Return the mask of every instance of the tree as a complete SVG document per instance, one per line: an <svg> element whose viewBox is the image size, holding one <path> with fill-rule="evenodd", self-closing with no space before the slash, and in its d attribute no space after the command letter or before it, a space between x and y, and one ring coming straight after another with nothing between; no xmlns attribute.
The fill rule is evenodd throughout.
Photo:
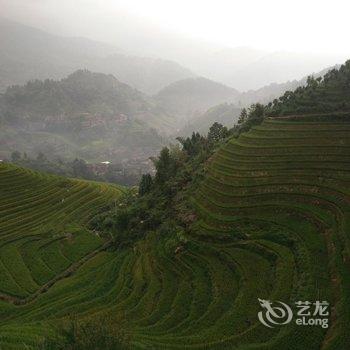
<svg viewBox="0 0 350 350"><path fill-rule="evenodd" d="M176 167L175 160L171 157L169 147L165 147L161 150L159 158L155 160L156 173L155 180L156 183L162 184L171 177L175 173L176 169Z"/></svg>
<svg viewBox="0 0 350 350"><path fill-rule="evenodd" d="M184 150L188 156L192 157L199 154L201 150L205 149L206 143L206 139L197 132L197 133L193 132L191 137L187 137L186 139L179 137L177 139L181 144Z"/></svg>
<svg viewBox="0 0 350 350"><path fill-rule="evenodd" d="M150 174L143 174L140 182L139 189L139 195L142 196L150 192L151 189L153 184L153 180Z"/></svg>
<svg viewBox="0 0 350 350"><path fill-rule="evenodd" d="M16 162L20 160L21 158L21 153L19 151L16 151L12 152L11 156L11 160L14 162Z"/></svg>
<svg viewBox="0 0 350 350"><path fill-rule="evenodd" d="M238 124L240 124L244 123L247 119L248 118L248 114L246 108L243 108L241 111L238 121Z"/></svg>
<svg viewBox="0 0 350 350"><path fill-rule="evenodd" d="M308 76L307 79L307 86L314 88L317 87L318 83L318 81L312 76Z"/></svg>
<svg viewBox="0 0 350 350"><path fill-rule="evenodd" d="M228 136L228 129L224 126L221 124L217 122L215 122L210 128L208 134L208 140L210 143L214 143L219 141L223 139Z"/></svg>
<svg viewBox="0 0 350 350"><path fill-rule="evenodd" d="M258 103L251 105L251 106L248 111L248 120L254 123L259 123L264 119L265 113L265 106L259 103Z"/></svg>
<svg viewBox="0 0 350 350"><path fill-rule="evenodd" d="M74 176L88 179L92 179L94 178L94 174L92 172L88 167L85 161L81 159L75 159L72 164L73 172Z"/></svg>

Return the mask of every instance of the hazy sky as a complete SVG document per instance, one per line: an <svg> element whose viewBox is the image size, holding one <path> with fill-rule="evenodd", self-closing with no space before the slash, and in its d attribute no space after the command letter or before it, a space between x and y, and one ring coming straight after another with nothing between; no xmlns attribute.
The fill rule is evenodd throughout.
<svg viewBox="0 0 350 350"><path fill-rule="evenodd" d="M115 33L134 29L133 36L144 30L175 33L212 42L224 46L249 46L271 50L305 51L350 54L350 47L348 36L350 29L349 15L350 11L350 0L295 0L291 1L281 0L213 0L209 1L199 0L37 0L0 0L0 14L60 34L86 36L95 39L113 42Z"/></svg>

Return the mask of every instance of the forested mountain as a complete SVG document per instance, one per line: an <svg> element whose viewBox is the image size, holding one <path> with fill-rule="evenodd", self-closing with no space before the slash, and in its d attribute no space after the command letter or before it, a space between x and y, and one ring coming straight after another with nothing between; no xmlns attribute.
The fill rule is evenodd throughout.
<svg viewBox="0 0 350 350"><path fill-rule="evenodd" d="M156 101L166 110L182 119L188 120L193 117L201 114L211 107L220 103L236 101L239 95L239 91L224 85L202 77L197 78L191 78L175 82L164 88L155 96Z"/></svg>
<svg viewBox="0 0 350 350"><path fill-rule="evenodd" d="M95 71L114 75L122 81L144 92L152 94L174 81L194 76L192 72L176 63L171 61L152 58L134 56L124 52L116 47L84 38L64 37L53 35L41 30L26 26L4 19L0 17L0 91L4 91L9 85L22 84L29 80L50 78L59 79L78 69L86 68Z"/></svg>
<svg viewBox="0 0 350 350"><path fill-rule="evenodd" d="M98 113L102 115L112 115L116 113L122 113L133 115L147 110L151 110L152 106L149 99L143 94L118 80L113 76L100 73L93 73L87 70L78 70L67 77L59 81L48 79L44 81L37 80L29 81L25 86L10 86L1 97L1 104L4 110L4 115L8 122L13 122L18 118L23 117L32 121L41 120L45 116L56 116L64 114L73 114L85 112L92 113Z"/></svg>
<svg viewBox="0 0 350 350"><path fill-rule="evenodd" d="M164 111L157 107L153 101L142 93L119 81L113 76L100 73L93 73L86 70L80 70L59 81L49 80L41 81L37 80L28 82L25 86L12 86L0 97L1 143L1 156L8 156L10 152L15 150L33 153L42 152L69 157L80 156L86 159L104 159L146 158L157 150L162 143L162 137L158 134L169 132L174 124L174 120Z"/></svg>

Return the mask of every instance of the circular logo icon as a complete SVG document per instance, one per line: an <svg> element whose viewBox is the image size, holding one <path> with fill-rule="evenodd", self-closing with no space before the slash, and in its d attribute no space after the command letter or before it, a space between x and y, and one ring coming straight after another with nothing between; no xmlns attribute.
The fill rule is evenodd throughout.
<svg viewBox="0 0 350 350"><path fill-rule="evenodd" d="M277 325L284 325L290 323L293 317L293 313L291 307L286 304L280 301L273 302L266 300L258 299L261 306L264 310L258 313L258 317L261 323L267 327L272 328Z"/></svg>

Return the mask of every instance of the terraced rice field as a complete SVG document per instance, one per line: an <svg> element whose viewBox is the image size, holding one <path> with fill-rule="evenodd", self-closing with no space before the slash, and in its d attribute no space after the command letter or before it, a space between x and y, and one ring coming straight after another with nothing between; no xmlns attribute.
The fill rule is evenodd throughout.
<svg viewBox="0 0 350 350"><path fill-rule="evenodd" d="M229 249L237 276L236 296L221 317L227 318L227 322L221 326L223 348L241 345L242 349L350 349L350 269L349 250L350 214L350 122L336 123L328 121L310 122L307 118L292 118L268 119L262 124L224 146L211 160L208 176L193 200L200 217L198 239L216 242L218 237L229 242L233 237L241 236L243 240L230 244L226 243L218 250ZM330 328L299 326L292 324L271 329L262 327L257 320L258 306L256 298L284 301L291 305L298 300L307 301L324 300L329 301L332 307Z"/></svg>
<svg viewBox="0 0 350 350"><path fill-rule="evenodd" d="M81 317L111 314L118 317L120 325L130 338L132 349L211 349L350 350L350 267L349 252L350 212L350 122L312 121L271 118L237 139L232 139L210 159L207 176L192 199L198 218L194 232L184 251L177 254L167 248L166 238L150 234L134 247L113 252L101 251L90 257L68 278L61 279L33 299L21 305L0 300L0 346L5 349L37 349L45 337L56 338L53 322L73 313ZM51 215L56 215L64 233L65 223L85 221L83 206L93 206L89 201L101 200L106 194L96 197L97 186L93 196L80 182L70 183L71 195L62 203L59 199L67 188L63 185L50 187L50 181L39 187L23 170L2 167L0 172L1 198L1 289L1 293L18 298L28 298L48 281L101 244L97 239L82 233L75 238L88 243L75 245L61 235L55 239ZM298 326L292 322L287 325L267 328L258 321L257 314L261 309L257 298L287 302L325 300L331 304L330 328ZM87 198L75 205L74 187ZM14 204L13 199L23 197L23 202ZM115 195L106 189L110 196Z"/></svg>
<svg viewBox="0 0 350 350"><path fill-rule="evenodd" d="M21 338L26 339L26 333L14 326L22 337L18 339L7 334L9 327L7 319L9 309L15 315L20 314L22 309L27 305L36 303L46 291L51 289L64 278L70 275L86 261L95 256L107 246L108 241L87 230L84 225L91 216L103 205L118 198L123 191L119 188L109 185L77 180L70 180L29 170L6 164L0 164L0 316L0 349L19 348L17 340L21 343Z"/></svg>

